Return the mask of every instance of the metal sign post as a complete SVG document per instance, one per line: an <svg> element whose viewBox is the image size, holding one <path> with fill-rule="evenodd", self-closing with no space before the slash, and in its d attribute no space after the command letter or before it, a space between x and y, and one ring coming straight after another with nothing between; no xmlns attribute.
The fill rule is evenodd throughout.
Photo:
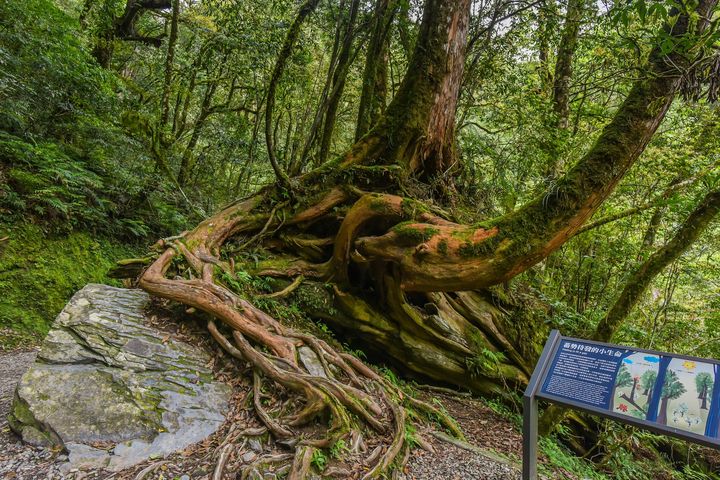
<svg viewBox="0 0 720 480"><path fill-rule="evenodd" d="M634 348L560 336L558 330L552 330L523 396L523 480L537 480L538 404L539 399L598 415L655 432L672 436L720 450L720 361Z"/></svg>
<svg viewBox="0 0 720 480"><path fill-rule="evenodd" d="M536 397L538 387L541 379L544 375L549 364L549 360L557 345L560 335L557 330L553 330L548 338L536 367L531 377L523 397L523 480L533 480L537 479L537 454L538 432L538 401Z"/></svg>

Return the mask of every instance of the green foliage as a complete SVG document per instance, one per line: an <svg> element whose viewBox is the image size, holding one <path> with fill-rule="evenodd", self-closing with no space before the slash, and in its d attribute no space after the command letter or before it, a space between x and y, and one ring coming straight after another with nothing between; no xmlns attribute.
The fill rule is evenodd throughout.
<svg viewBox="0 0 720 480"><path fill-rule="evenodd" d="M329 451L330 456L335 459L342 459L345 454L350 450L346 443L343 439L339 439L332 446Z"/></svg>
<svg viewBox="0 0 720 480"><path fill-rule="evenodd" d="M115 122L123 105L116 93L122 93L123 86L113 74L99 67L83 45L76 20L59 9L49 0L9 1L0 4L0 84L0 214L12 221L26 221L29 217L56 232L79 230L98 232L118 238L133 239L177 232L186 226L187 219L178 206L179 199L173 189L153 173L141 146L133 141Z"/></svg>
<svg viewBox="0 0 720 480"><path fill-rule="evenodd" d="M539 442L539 450L548 458L549 466L542 464L539 467L540 473L546 475L552 479L555 474L555 469L561 469L572 472L584 479L604 480L609 478L605 475L598 472L591 463L574 455L565 447L552 437L542 437ZM550 465L553 469L548 469Z"/></svg>
<svg viewBox="0 0 720 480"><path fill-rule="evenodd" d="M622 364L616 378L615 387L627 387L633 385L633 378L629 370L625 364Z"/></svg>
<svg viewBox="0 0 720 480"><path fill-rule="evenodd" d="M389 382L398 387L402 387L401 381L397 376L390 368L386 367L381 367L380 372Z"/></svg>
<svg viewBox="0 0 720 480"><path fill-rule="evenodd" d="M406 422L405 425L404 439L409 448L415 448L419 445L417 437L417 430L412 422Z"/></svg>
<svg viewBox="0 0 720 480"><path fill-rule="evenodd" d="M662 390L661 398L674 399L679 398L682 394L686 392L685 386L679 379L676 372L668 369L665 380Z"/></svg>
<svg viewBox="0 0 720 480"><path fill-rule="evenodd" d="M328 459L324 452L320 449L314 449L312 456L311 464L317 468L317 470L321 472L324 471L328 463Z"/></svg>
<svg viewBox="0 0 720 480"><path fill-rule="evenodd" d="M506 398L486 398L482 399L484 405L490 408L493 412L509 421L519 429L522 427L522 415L516 406L521 404L521 399L517 398L512 403L508 403Z"/></svg>
<svg viewBox="0 0 720 480"><path fill-rule="evenodd" d="M500 373L500 365L506 360L506 356L500 351L495 352L484 347L479 350L475 356L470 357L466 357L466 365L471 375L476 377L486 375L495 376Z"/></svg>

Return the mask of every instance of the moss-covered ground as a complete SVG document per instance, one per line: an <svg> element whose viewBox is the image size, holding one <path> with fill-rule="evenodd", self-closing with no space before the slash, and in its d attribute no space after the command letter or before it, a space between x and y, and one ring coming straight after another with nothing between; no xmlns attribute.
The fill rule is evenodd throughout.
<svg viewBox="0 0 720 480"><path fill-rule="evenodd" d="M74 292L89 282L105 283L118 286L118 282L107 277L107 272L117 259L130 257L140 249L86 233L76 232L64 235L49 235L36 225L0 224L0 247L0 349L13 348L39 342L48 330L53 320Z"/></svg>

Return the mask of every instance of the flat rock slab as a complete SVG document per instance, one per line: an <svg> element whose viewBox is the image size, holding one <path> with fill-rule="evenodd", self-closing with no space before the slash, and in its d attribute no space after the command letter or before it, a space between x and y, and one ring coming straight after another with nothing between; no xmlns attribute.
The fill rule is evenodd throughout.
<svg viewBox="0 0 720 480"><path fill-rule="evenodd" d="M38 354L36 361L23 376L17 388L8 419L11 427L28 443L38 446L60 446L68 451L71 468L104 468L117 471L150 458L161 457L203 440L223 423L229 407L230 387L214 380L208 366L212 360L203 349L176 340L146 324L144 315L150 300L146 292L91 284L77 292L56 319Z"/></svg>

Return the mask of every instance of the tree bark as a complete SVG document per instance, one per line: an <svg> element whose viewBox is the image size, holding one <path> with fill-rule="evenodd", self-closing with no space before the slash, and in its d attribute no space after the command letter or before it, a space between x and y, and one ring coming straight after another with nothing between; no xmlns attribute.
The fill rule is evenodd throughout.
<svg viewBox="0 0 720 480"><path fill-rule="evenodd" d="M331 92L328 100L320 143L320 147L316 164L321 165L326 161L330 152L330 146L336 121L338 107L343 93L348 73L354 57L351 52L353 43L355 36L355 26L360 0L352 0L349 11L342 43L338 56L337 65L334 72Z"/></svg>
<svg viewBox="0 0 720 480"><path fill-rule="evenodd" d="M376 0L373 21L373 29L367 49L364 70L362 80L362 87L355 136L355 142L361 139L375 124L385 109L387 93L387 76L389 37L397 7L397 0Z"/></svg>
<svg viewBox="0 0 720 480"><path fill-rule="evenodd" d="M161 100L161 110L160 125L163 129L168 121L173 68L174 63L175 47L177 42L178 34L179 0L172 0L172 11L170 32L166 57L162 97Z"/></svg>
<svg viewBox="0 0 720 480"><path fill-rule="evenodd" d="M470 11L470 0L451 2L437 0L428 0L425 5L419 36L405 75L397 93L384 114L373 129L356 144L341 163L342 168L358 162L402 166L405 175L413 175L421 179L429 179L446 171L456 163L455 138L455 115L463 71Z"/></svg>
<svg viewBox="0 0 720 480"><path fill-rule="evenodd" d="M583 12L584 0L569 0L561 40L558 49L555 68L553 90L553 109L556 115L556 126L562 129L568 129L570 83L572 75L572 64L578 41Z"/></svg>

